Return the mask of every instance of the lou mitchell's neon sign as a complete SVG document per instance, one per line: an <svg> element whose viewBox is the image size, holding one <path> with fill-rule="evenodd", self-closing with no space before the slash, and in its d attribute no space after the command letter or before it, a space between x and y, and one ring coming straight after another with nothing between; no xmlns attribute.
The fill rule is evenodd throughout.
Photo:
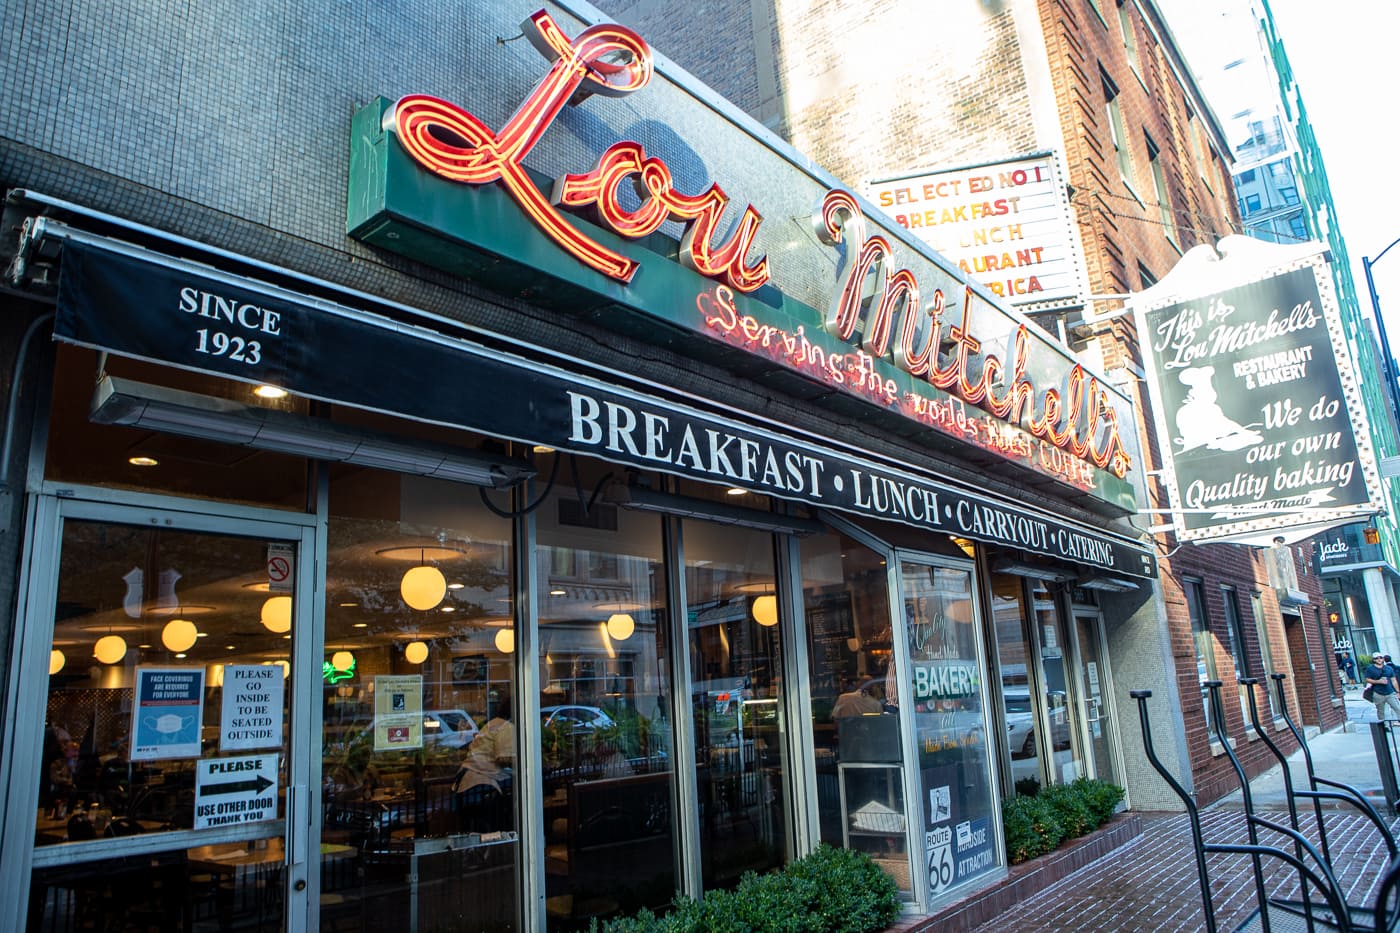
<svg viewBox="0 0 1400 933"><path fill-rule="evenodd" d="M548 197L530 179L522 163L567 104L576 104L592 94L622 97L646 86L653 73L651 50L639 35L616 24L594 25L570 40L543 9L531 16L525 29L535 47L552 63L549 71L498 133L458 105L424 94L400 98L387 119L407 152L424 170L469 186L500 183L542 232L581 263L618 281L631 282L639 263L594 240L566 220L560 208L589 212L594 220L630 240L646 236L672 218L684 225L681 262L728 288L748 294L771 278L767 258L747 259L763 216L747 205L726 242L713 242L730 199L717 183L698 195L677 191L669 167L633 141L618 142L604 152L592 172L563 176ZM1072 368L1065 394L1053 387L1037 394L1025 372L1031 337L1023 324L1016 334L1008 362L992 354L981 355L980 373L970 371L981 346L970 330L971 290L964 295L960 325L947 328L956 349L946 367L937 363L946 297L938 289L924 306L914 273L893 267L891 244L880 235L865 236L864 219L853 195L838 189L827 193L814 220L825 244L849 243L840 289L823 323L829 333L864 350L863 359L892 357L896 366L963 400L1018 425L1029 408L1029 431L1046 443L1123 478L1131 467L1108 396L1078 365ZM621 184L629 179L642 201L630 210L617 197ZM993 388L1009 376L1008 390L999 398ZM867 304L863 297L872 279L877 293Z"/></svg>

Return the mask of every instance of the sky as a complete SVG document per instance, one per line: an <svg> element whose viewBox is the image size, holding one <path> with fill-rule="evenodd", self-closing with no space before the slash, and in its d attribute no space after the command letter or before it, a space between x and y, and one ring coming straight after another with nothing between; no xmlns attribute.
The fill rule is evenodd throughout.
<svg viewBox="0 0 1400 933"><path fill-rule="evenodd" d="M1370 306L1361 258L1374 257L1400 236L1400 195L1385 164L1390 156L1400 156L1400 126L1394 93L1400 82L1400 4L1394 0L1268 0L1318 142L1334 198L1337 221L1351 256L1356 289L1363 308ZM1396 245L1372 270L1393 354L1400 339L1400 245Z"/></svg>

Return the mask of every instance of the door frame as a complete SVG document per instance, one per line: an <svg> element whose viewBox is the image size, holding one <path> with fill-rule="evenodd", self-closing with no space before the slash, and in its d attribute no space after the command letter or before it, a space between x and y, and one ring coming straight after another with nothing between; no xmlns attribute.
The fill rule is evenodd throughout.
<svg viewBox="0 0 1400 933"><path fill-rule="evenodd" d="M0 779L4 781L3 822L9 828L31 826L40 777L35 762L42 740L45 716L34 714L32 697L47 697L49 652L52 642L64 522L72 519L293 542L298 548L293 604L307 609L296 614L298 637L292 640L285 820L210 830L183 830L112 840L104 839L36 850L30 831L9 831L0 840L0 928L23 929L28 908L31 868L153 853L207 844L267 837L269 829L282 832L286 854L284 903L290 929L307 928L311 910L309 842L318 819L309 795L319 763L310 739L319 732L318 680L312 676L323 633L322 587L316 585L318 516L209 501L69 486L56 490L46 484L43 493L31 497L27 511L6 700L8 713L3 737Z"/></svg>
<svg viewBox="0 0 1400 933"><path fill-rule="evenodd" d="M1121 784L1125 771L1121 743L1118 731L1118 711L1114 698L1112 670L1103 614L1098 607L1074 604L1071 608L1077 657L1076 678L1083 704L1087 704L1089 696L1088 685L1083 680L1086 663L1085 647L1079 637L1078 623L1081 619L1092 628L1098 644L1098 651L1093 659L1099 666L1101 704L1100 717L1107 708L1107 721L1104 728L1105 740L1110 760L1107 764L1113 772L1108 778L1102 773L1091 735L1087 734L1093 723L1088 719L1086 705L1083 726L1086 731L1085 742L1093 777Z"/></svg>
<svg viewBox="0 0 1400 933"><path fill-rule="evenodd" d="M998 773L1001 766L996 744L992 738L994 706L985 677L988 670L990 647L983 617L980 576L976 562L902 548L894 548L887 572L894 644L890 662L896 665L896 682L900 708L911 712L900 717L908 851L910 856L915 905L920 912L928 912L935 902L950 903L953 898L1006 875L1009 869L1004 831L1000 817L1003 796ZM988 772L985 776L991 800L990 820L999 868L983 877L965 882L941 893L935 899L929 877L925 839L926 815L918 746L913 684L908 636L908 615L906 611L904 568L906 564L965 572L969 577L971 623L977 656L977 669L984 677L984 692L981 707Z"/></svg>

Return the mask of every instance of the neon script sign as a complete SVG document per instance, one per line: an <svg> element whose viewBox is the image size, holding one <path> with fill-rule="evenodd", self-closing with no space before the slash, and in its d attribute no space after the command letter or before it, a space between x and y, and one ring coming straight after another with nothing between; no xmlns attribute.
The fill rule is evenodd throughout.
<svg viewBox="0 0 1400 933"><path fill-rule="evenodd" d="M804 338L742 317L733 307L732 294L753 292L770 280L768 258L747 259L763 217L752 205L746 206L725 243L714 242L730 200L717 183L698 195L677 191L669 166L629 140L605 149L593 171L558 178L549 197L530 178L522 163L566 106L594 94L621 97L645 87L653 75L651 49L635 32L614 24L593 25L571 40L544 10L532 15L524 28L536 48L552 63L548 72L498 132L456 104L423 94L402 97L385 119L411 158L424 169L447 180L475 186L499 183L541 231L576 260L616 281L631 283L639 263L595 240L568 221L563 210L585 212L596 222L630 240L647 236L672 219L684 224L680 261L719 284L714 293L701 294L698 305L711 331L758 346L749 346L879 403L898 406L906 415L1015 456L1033 456L1024 436L1011 436L1019 424L1054 450L1059 463L1050 470L1083 487L1094 484L1088 464L1123 478L1131 467L1108 394L1076 364L1063 387L1037 391L1027 372L1031 333L1020 324L1007 359L983 351L971 328L972 290L961 296L961 321L945 328L946 296L937 288L925 305L914 273L894 266L892 246L884 236L866 234L866 221L852 194L839 189L826 193L814 221L823 244L845 247L837 294L823 321L824 331L859 350L836 357L810 346ZM1010 423L1006 428L986 427L950 409L948 403L913 392L902 397L875 365L887 358L908 374ZM637 207L624 206L618 194L627 182L640 198ZM1083 462L1079 469L1064 463L1066 454Z"/></svg>
<svg viewBox="0 0 1400 933"><path fill-rule="evenodd" d="M650 48L636 33L617 25L597 25L570 41L547 13L540 10L529 19L535 30L530 39L553 66L498 134L465 109L432 96L416 95L400 98L394 109L391 124L408 153L425 169L450 180L478 186L499 181L540 229L566 251L591 268L622 282L630 282L639 264L597 242L566 221L555 204L577 210L592 209L596 219L622 236L634 239L653 233L669 218L686 224L681 259L703 276L717 278L738 291L751 292L769 280L767 257L750 264L746 258L762 219L752 205L746 207L729 241L717 246L712 242L729 199L717 183L697 196L676 191L670 170L661 160L647 157L640 143L620 141L605 152L593 172L563 177L556 185L553 199L545 198L521 164L567 103L577 103L593 93L621 97L643 88L653 74ZM627 210L617 198L620 184L631 177L644 202L635 210Z"/></svg>

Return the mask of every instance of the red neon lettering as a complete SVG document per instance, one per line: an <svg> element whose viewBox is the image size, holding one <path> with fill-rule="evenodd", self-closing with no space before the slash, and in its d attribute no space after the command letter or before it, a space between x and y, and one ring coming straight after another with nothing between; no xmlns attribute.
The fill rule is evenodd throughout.
<svg viewBox="0 0 1400 933"><path fill-rule="evenodd" d="M572 225L532 182L521 163L566 106L594 93L620 97L645 87L653 73L649 46L635 32L613 24L594 25L570 41L546 11L534 13L524 28L533 43L552 63L549 71L497 134L471 113L446 101L426 95L408 95L396 103L391 123L407 153L426 170L453 181L477 186L499 181L532 221L564 250L589 267L620 281L631 282L639 263L596 242ZM751 265L745 261L762 218L752 206L747 207L728 242L716 248L712 242L728 198L717 184L698 196L688 196L674 190L669 169L662 161L647 158L638 143L620 142L608 150L592 173L567 176L555 185L559 203L567 207L593 206L601 222L625 237L636 238L655 231L668 217L689 222L681 244L686 263L703 275L720 278L735 289L750 293L770 278L766 256ZM633 175L648 197L636 211L626 211L616 199L618 184Z"/></svg>
<svg viewBox="0 0 1400 933"><path fill-rule="evenodd" d="M866 238L864 217L852 194L838 189L827 193L815 219L819 238L830 246L845 242L850 260L842 265L839 291L825 319L826 329L841 340L852 342L860 322L868 280L874 275L880 294L867 319L859 342L877 359L891 352L896 365L969 404L979 405L1013 425L1025 424L1026 431L1059 449L1123 478L1132 466L1106 393L1076 365L1070 371L1065 393L1052 387L1039 394L1039 413L1034 384L1026 375L1030 333L1023 324L1014 336L1010 367L997 355L982 352L982 342L971 333L972 289L965 289L960 323L947 329L952 348L943 354L944 365L939 365L945 298L938 290L928 308L919 308L917 280L906 270L890 271L891 249L888 241L878 235ZM1031 450L989 423L987 443L998 448ZM1000 398L994 390L1009 375L1010 385ZM896 310L902 314L900 329L893 331L892 323ZM933 409L927 405L915 413L927 418ZM980 372L973 378L974 360L981 360Z"/></svg>

